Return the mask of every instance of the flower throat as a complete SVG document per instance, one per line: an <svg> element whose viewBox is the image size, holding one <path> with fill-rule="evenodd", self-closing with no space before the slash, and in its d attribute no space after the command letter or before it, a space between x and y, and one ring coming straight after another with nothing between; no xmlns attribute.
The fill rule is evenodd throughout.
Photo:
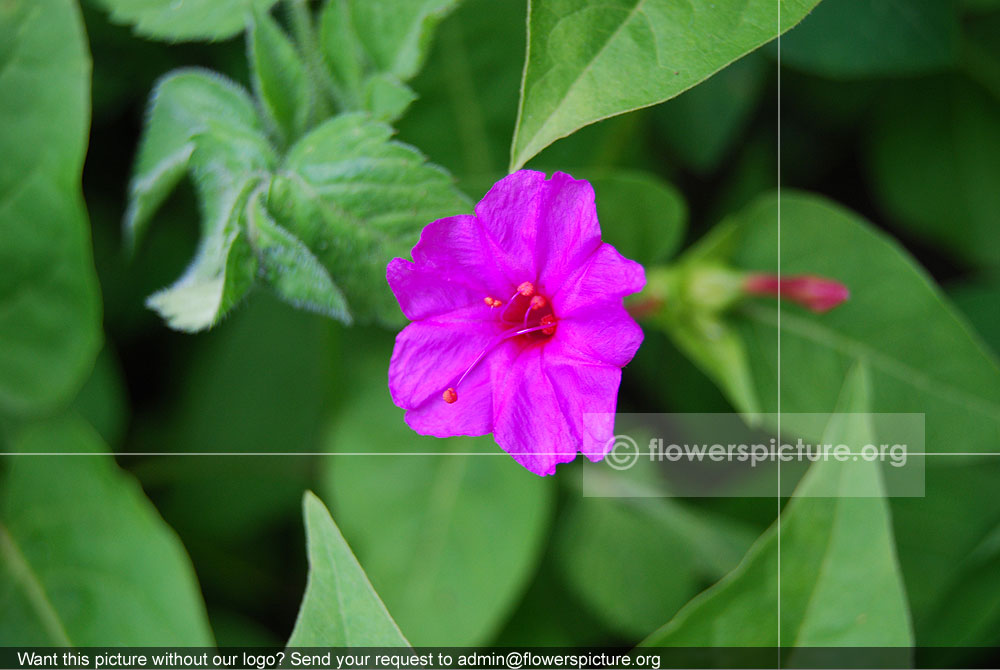
<svg viewBox="0 0 1000 670"><path fill-rule="evenodd" d="M492 296L486 296L483 300L494 318L507 327L490 341L452 385L443 392L442 397L445 402L451 404L457 402L458 398L457 388L478 364L494 349L503 342L513 337L523 337L530 340L544 340L549 338L555 333L557 322L550 303L544 296L536 292L534 284L530 282L523 282L506 302Z"/></svg>

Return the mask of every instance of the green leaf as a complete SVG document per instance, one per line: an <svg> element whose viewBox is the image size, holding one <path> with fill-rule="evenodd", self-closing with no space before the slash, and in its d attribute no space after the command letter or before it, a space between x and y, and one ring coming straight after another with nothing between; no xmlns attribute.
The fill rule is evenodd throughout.
<svg viewBox="0 0 1000 670"><path fill-rule="evenodd" d="M775 524L754 544L738 568L690 603L671 621L642 642L646 646L679 646L686 647L778 645L780 631L781 645L791 647L906 647L913 644L905 592L895 555L889 510L878 464L870 461L845 462L822 460L812 464ZM867 415L858 413L870 411L870 386L865 368L858 364L846 377L839 400L823 437L823 444L862 444L875 440Z"/></svg>
<svg viewBox="0 0 1000 670"><path fill-rule="evenodd" d="M324 45L329 62L336 72L347 72L369 64L374 71L392 74L405 81L413 77L422 66L434 27L454 8L458 0L416 0L402 4L391 0L328 0L321 19L328 39L324 39ZM354 44L338 42L335 37L353 36Z"/></svg>
<svg viewBox="0 0 1000 670"><path fill-rule="evenodd" d="M80 182L88 135L91 61L78 7L54 0L13 0L0 6L0 157L0 298L0 413L45 411L68 400L86 377L101 346L101 308L99 288L93 266L88 223Z"/></svg>
<svg viewBox="0 0 1000 670"><path fill-rule="evenodd" d="M955 463L958 459L946 457L927 458L925 497L893 498L892 505L900 561L912 610L917 642L920 646L943 645L996 645L997 628L988 624L996 615L997 591L989 585L995 582L996 569L988 576L981 573L995 562L996 527L1000 527L1000 499L996 494L996 483L1000 477L1000 461L992 457L976 462ZM967 623L961 632L956 631L956 610ZM962 665L957 660L946 664Z"/></svg>
<svg viewBox="0 0 1000 670"><path fill-rule="evenodd" d="M95 433L79 419L65 418L26 427L11 443L17 453L77 452L94 455L69 456L9 455L0 502L0 640L4 645L71 646L211 646L213 642L194 572L179 539L163 521L132 477L121 472Z"/></svg>
<svg viewBox="0 0 1000 670"><path fill-rule="evenodd" d="M741 292L741 274L719 264L705 249L711 250L720 229L715 229L697 246L688 251L675 267L654 269L649 272L646 290L635 300L640 307L645 299L662 304L651 320L666 332L677 347L714 381L732 405L740 412L751 414L761 411L751 367L747 344L733 325L721 314Z"/></svg>
<svg viewBox="0 0 1000 670"><path fill-rule="evenodd" d="M180 70L165 77L154 90L150 114L131 185L129 209L125 219L126 234L134 244L142 236L152 215L184 174L189 172L201 199L201 237L196 256L184 275L169 287L149 297L147 305L158 312L174 329L192 332L213 326L241 300L254 282L257 266L245 236L245 206L251 192L266 179L278 160L260 126L254 104L242 88L214 74L195 70Z"/></svg>
<svg viewBox="0 0 1000 670"><path fill-rule="evenodd" d="M373 119L377 121L391 122L401 117L407 108L416 98L416 94L393 75L381 73L368 78L364 91L364 107L370 111Z"/></svg>
<svg viewBox="0 0 1000 670"><path fill-rule="evenodd" d="M244 206L254 183L243 184L242 190L226 194L232 198L219 204L224 206L216 222L209 219L202 221L212 227L208 230L204 230L195 259L183 276L172 285L150 296L146 302L147 306L159 313L173 329L194 332L213 326L241 300L252 285L257 269L256 262L243 229Z"/></svg>
<svg viewBox="0 0 1000 670"><path fill-rule="evenodd" d="M579 497L562 516L553 542L560 573L573 590L608 627L630 638L640 637L672 615L707 583L713 582L735 567L755 536L741 526L725 522L719 517L693 511L672 500ZM636 566L670 565L668 570L643 570Z"/></svg>
<svg viewBox="0 0 1000 670"><path fill-rule="evenodd" d="M292 42L267 12L257 12L249 24L247 32L248 59L250 64L254 89L282 144L291 143L305 132L311 119L314 93L311 89L305 65Z"/></svg>
<svg viewBox="0 0 1000 670"><path fill-rule="evenodd" d="M435 219L472 210L470 204L455 188L451 177L440 168L426 163L418 150L390 139L393 130L387 126L370 121L360 114L338 116L317 127L291 148L269 193L268 208L278 223L306 244L345 293L352 314L359 320L399 323L399 308L385 280L385 266L394 256L407 257L422 228Z"/></svg>
<svg viewBox="0 0 1000 670"><path fill-rule="evenodd" d="M412 84L419 98L399 124L401 136L427 153L433 161L446 167L459 177L469 193L473 192L464 182L464 178L489 176L491 185L505 170L514 120L510 111L516 107L525 45L525 3L488 0L464 0L457 9L439 28L426 66Z"/></svg>
<svg viewBox="0 0 1000 670"><path fill-rule="evenodd" d="M953 2L937 0L838 0L822 3L795 29L781 39L781 63L809 72L831 78L883 77L911 75L945 68L953 63L958 53L959 17Z"/></svg>
<svg viewBox="0 0 1000 670"><path fill-rule="evenodd" d="M995 355L1000 355L1000 311L996 310L995 306L1000 303L1000 281L993 282L952 284L948 286L948 296L958 309L960 309L976 328L978 333L987 343Z"/></svg>
<svg viewBox="0 0 1000 670"><path fill-rule="evenodd" d="M593 122L670 99L795 25L819 0L781 0L777 8L772 0L723 0L712 3L683 4L664 0L534 0L529 6L528 51L522 84L518 120L512 144L510 170L516 170L551 143Z"/></svg>
<svg viewBox="0 0 1000 670"><path fill-rule="evenodd" d="M767 76L771 70L766 59L756 54L751 54L736 61L701 84L658 107L653 112L653 118L657 131L680 161L700 173L707 173L716 169L733 147L748 123L762 95Z"/></svg>
<svg viewBox="0 0 1000 670"><path fill-rule="evenodd" d="M125 220L125 233L131 247L141 240L150 219L187 171L193 154L199 144L208 145L214 136L228 137L235 133L243 137L246 145L258 144L265 155L269 153L254 103L243 88L211 71L196 69L182 69L170 73L157 83L150 97L150 107L129 190L129 206ZM266 159L257 159L250 163L267 163Z"/></svg>
<svg viewBox="0 0 1000 670"><path fill-rule="evenodd" d="M217 0L194 2L178 2L174 0L94 0L111 13L111 20L117 23L132 25L136 33L143 36L169 41L188 40L214 40L225 39L243 31L245 27L247 14L253 10L265 11L278 0Z"/></svg>
<svg viewBox="0 0 1000 670"><path fill-rule="evenodd" d="M995 358L918 264L895 242L852 213L817 196L783 190L781 197L781 274L815 274L843 282L851 291L850 300L825 315L815 315L787 302L781 309L781 406L783 412L824 412L834 405L837 397L836 382L858 358L868 362L873 380L872 412L925 412L927 451L994 451L1000 429L1000 371ZM700 247L697 252L727 259L741 269L774 272L777 268L777 197L768 194L747 207ZM764 411L775 412L777 399L778 306L763 298L744 302L735 321L752 352L753 379Z"/></svg>
<svg viewBox="0 0 1000 670"><path fill-rule="evenodd" d="M250 243L260 258L261 268L265 278L282 299L296 307L310 310L350 324L351 318L344 296L331 279L326 270L303 243L275 222L267 211L258 192L249 202L247 217Z"/></svg>
<svg viewBox="0 0 1000 670"><path fill-rule="evenodd" d="M332 451L374 454L329 457L325 488L346 537L356 547L362 565L408 639L416 645L474 645L484 643L494 635L516 603L540 557L554 501L552 478L539 478L513 462L489 437L457 437L443 440L416 435L402 420L401 411L394 407L385 384L385 359L369 360L357 373L350 398L333 422L328 442ZM388 457L375 455L384 451L413 452L409 455Z"/></svg>
<svg viewBox="0 0 1000 670"><path fill-rule="evenodd" d="M665 261L676 252L683 239L687 223L687 207L682 195L676 188L653 174L640 171L617 170L613 172L574 171L574 177L590 180L595 192L597 209L603 240L612 244L626 257L647 265Z"/></svg>
<svg viewBox="0 0 1000 670"><path fill-rule="evenodd" d="M1000 160L1000 104L978 86L957 78L927 80L918 87L902 87L884 99L877 108L868 154L868 165L876 195L885 211L898 223L930 242L981 265L1000 266L1000 227L997 223L997 213L1000 209Z"/></svg>
<svg viewBox="0 0 1000 670"><path fill-rule="evenodd" d="M391 0L327 0L320 17L320 43L326 62L347 109L368 109L379 119L397 118L414 97L402 83L412 78L422 68L434 28L454 7L459 0L414 0L402 3ZM396 110L393 115L386 115L389 108Z"/></svg>
<svg viewBox="0 0 1000 670"><path fill-rule="evenodd" d="M367 578L323 503L312 492L307 492L302 500L306 527L310 571L305 593L294 628L288 643L289 647L351 646L385 647L409 646L405 639Z"/></svg>

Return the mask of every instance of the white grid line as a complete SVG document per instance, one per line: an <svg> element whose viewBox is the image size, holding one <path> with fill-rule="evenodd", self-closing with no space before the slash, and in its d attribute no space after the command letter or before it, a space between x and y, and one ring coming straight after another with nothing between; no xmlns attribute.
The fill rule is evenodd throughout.
<svg viewBox="0 0 1000 670"><path fill-rule="evenodd" d="M221 457L228 456L257 456L268 457L291 456L299 457L304 456L359 456L491 456L495 457L511 455L504 451L484 452L343 452L316 451L314 452L0 452L0 457L17 456L111 456L160 457L183 456ZM906 452L907 458L914 457L1000 457L1000 452ZM870 455L863 452L841 452L841 456L857 456L866 457ZM562 456L566 453L541 453L535 455L548 456ZM710 462L711 458L705 456L700 462ZM771 451L767 454L774 457L780 453ZM700 459L695 457L681 460L695 461ZM796 460L806 461L815 460L808 457ZM872 460L879 462L886 460L880 457ZM781 459L776 459L776 463L780 465ZM838 460L835 456L827 460Z"/></svg>
<svg viewBox="0 0 1000 670"><path fill-rule="evenodd" d="M777 0L778 11L777 42L777 136L776 146L777 162L777 288L778 295L777 306L777 361L776 366L777 410L777 434L781 436L781 0ZM777 668L781 668L781 495L781 461L777 460L777 474L778 484L776 500L777 508L777 619Z"/></svg>

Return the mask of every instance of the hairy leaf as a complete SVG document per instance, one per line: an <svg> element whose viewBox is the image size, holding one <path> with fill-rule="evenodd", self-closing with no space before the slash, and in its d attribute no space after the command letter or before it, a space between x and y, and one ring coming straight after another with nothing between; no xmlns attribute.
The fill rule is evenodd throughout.
<svg viewBox="0 0 1000 670"><path fill-rule="evenodd" d="M264 11L278 0L203 0L195 2L178 2L174 0L94 0L110 12L113 22L132 25L137 34L167 41L188 40L214 40L228 38L244 30L247 13L254 9Z"/></svg>

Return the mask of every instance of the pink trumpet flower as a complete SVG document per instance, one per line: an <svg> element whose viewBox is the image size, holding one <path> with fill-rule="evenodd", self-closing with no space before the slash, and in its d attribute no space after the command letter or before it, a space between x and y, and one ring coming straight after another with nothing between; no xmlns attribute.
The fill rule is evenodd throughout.
<svg viewBox="0 0 1000 670"><path fill-rule="evenodd" d="M611 245L602 242L591 184L557 171L549 180L542 172L521 170L498 181L475 207L475 214L443 218L427 225L412 252L413 262L397 258L388 263L387 280L410 324L397 336L389 370L389 388L395 404L406 411L405 420L417 433L439 437L492 434L497 443L520 464L538 475L554 474L557 463L572 461L580 451L593 461L602 459L610 447L622 367L631 360L643 339L642 331L623 306L623 297L641 290L646 282L642 266L621 256Z"/></svg>

